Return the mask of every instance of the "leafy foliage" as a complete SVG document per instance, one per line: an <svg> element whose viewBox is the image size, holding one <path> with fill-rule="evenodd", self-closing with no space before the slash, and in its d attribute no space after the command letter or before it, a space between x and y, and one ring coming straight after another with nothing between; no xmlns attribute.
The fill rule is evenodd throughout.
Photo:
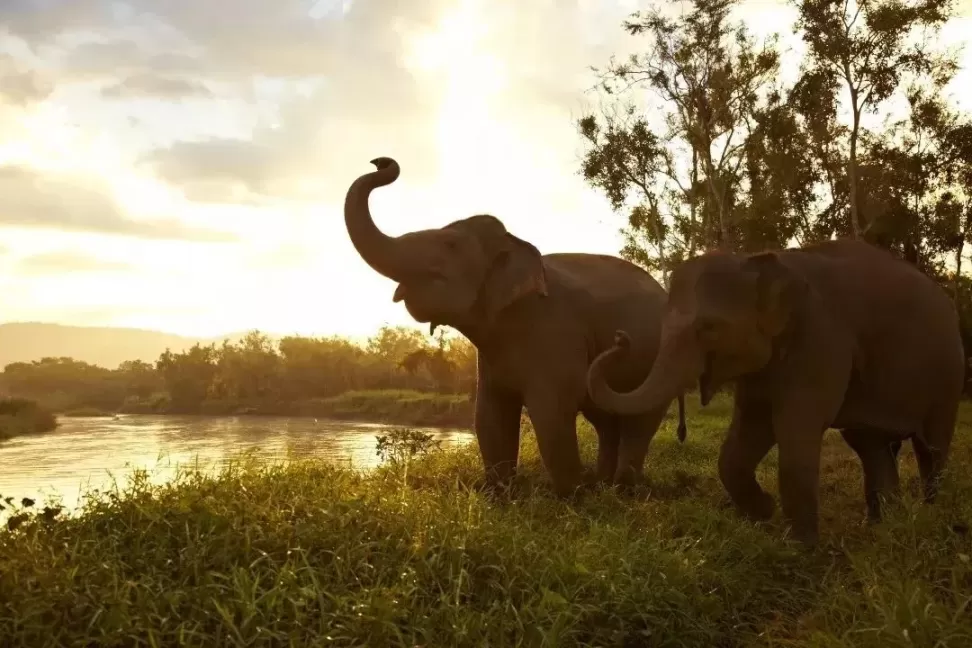
<svg viewBox="0 0 972 648"><path fill-rule="evenodd" d="M0 398L0 440L28 434L35 434L53 431L58 425L55 416L33 401L21 398Z"/></svg>
<svg viewBox="0 0 972 648"><path fill-rule="evenodd" d="M410 390L468 395L474 392L476 377L476 350L465 338L439 336L432 341L417 329L384 327L362 345L340 337L318 338L287 336L277 342L254 330L237 343L203 346L198 344L182 352L165 351L154 365L137 361L124 362L115 371L66 358L44 358L35 362L9 364L0 376L4 389L12 394L35 399L55 409L71 413L126 412L213 413L306 413L314 410L312 403L351 392L382 390Z"/></svg>
<svg viewBox="0 0 972 648"><path fill-rule="evenodd" d="M643 51L599 71L605 106L576 123L586 150L581 169L588 184L602 192L624 219L622 256L662 276L685 258L716 247L748 252L798 245L839 236L860 237L888 249L946 285L956 300L969 298L961 288L972 219L972 121L949 101L943 91L958 69L955 53L935 47L935 34L955 14L952 0L791 0L797 15L793 28L807 47L792 83L783 83L776 38L756 44L742 23L731 16L736 0L691 0L679 15L659 9L636 13L623 24L624 31L646 42ZM971 305L959 304L965 337L972 340Z"/></svg>

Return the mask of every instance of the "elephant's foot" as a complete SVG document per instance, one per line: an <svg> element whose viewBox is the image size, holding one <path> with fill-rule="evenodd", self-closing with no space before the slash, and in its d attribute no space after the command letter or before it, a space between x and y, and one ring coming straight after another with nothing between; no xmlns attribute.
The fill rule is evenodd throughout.
<svg viewBox="0 0 972 648"><path fill-rule="evenodd" d="M809 526L805 524L791 524L790 536L806 548L814 548L819 542L819 532L815 525Z"/></svg>
<svg viewBox="0 0 972 648"><path fill-rule="evenodd" d="M499 501L507 501L513 499L519 491L513 478L495 479L486 478L480 482L477 489L489 498Z"/></svg>
<svg viewBox="0 0 972 648"><path fill-rule="evenodd" d="M581 480L582 487L586 489L595 489L610 486L612 482L613 472L598 470L597 471L585 470Z"/></svg>
<svg viewBox="0 0 972 648"><path fill-rule="evenodd" d="M765 492L761 491L748 500L742 500L735 502L738 512L747 519L753 522L764 522L771 519L775 510L775 502L772 496Z"/></svg>
<svg viewBox="0 0 972 648"><path fill-rule="evenodd" d="M579 470L569 478L567 478L552 476L552 482L551 486L555 496L559 499L570 500L575 498L579 492L587 490L583 471Z"/></svg>

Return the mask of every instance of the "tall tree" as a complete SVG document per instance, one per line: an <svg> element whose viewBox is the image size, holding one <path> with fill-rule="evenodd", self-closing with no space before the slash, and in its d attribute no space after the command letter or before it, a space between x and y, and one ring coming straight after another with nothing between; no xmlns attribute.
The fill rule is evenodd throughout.
<svg viewBox="0 0 972 648"><path fill-rule="evenodd" d="M847 146L846 171L849 207L849 233L859 238L874 221L861 223L859 161L863 114L877 113L900 88L903 80L914 75L925 75L941 86L955 73L955 61L949 57L940 55L927 47L927 39L952 17L954 0L791 0L800 13L797 26L808 49L807 67L811 73L825 82L819 84L818 90L832 90L833 94L818 91L815 100L822 103L838 101L838 89L846 90L846 107L850 114Z"/></svg>
<svg viewBox="0 0 972 648"><path fill-rule="evenodd" d="M755 117L772 93L772 83L778 74L779 58L774 42L756 44L742 24L729 18L735 0L693 0L687 12L673 19L657 9L636 13L623 24L628 34L648 37L648 51L630 56L624 63L612 59L606 70L599 71L602 91L620 101L599 115L586 115L577 124L587 147L582 173L589 184L604 191L616 209L631 204L623 256L666 274L669 266L699 250L719 246L737 249L742 225L737 220L748 212L737 209L746 189L741 182L746 140L757 125ZM637 244L643 241L652 249L650 253Z"/></svg>

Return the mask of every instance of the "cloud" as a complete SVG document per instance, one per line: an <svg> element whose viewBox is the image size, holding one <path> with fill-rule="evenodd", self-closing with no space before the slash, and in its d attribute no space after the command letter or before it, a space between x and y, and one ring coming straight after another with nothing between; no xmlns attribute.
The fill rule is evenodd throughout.
<svg viewBox="0 0 972 648"><path fill-rule="evenodd" d="M174 219L135 220L122 213L114 199L105 188L65 176L44 173L24 166L0 165L0 196L4 196L0 208L0 225L122 235L150 239L164 239L210 241L233 240L226 233L194 228Z"/></svg>
<svg viewBox="0 0 972 648"><path fill-rule="evenodd" d="M53 90L53 85L49 80L32 70L25 70L12 56L0 54L0 102L21 106L25 106L46 99Z"/></svg>
<svg viewBox="0 0 972 648"><path fill-rule="evenodd" d="M166 42L153 43L149 38L139 41L121 37L115 37L102 40L79 44L64 54L59 66L60 73L67 81L99 81L116 82L125 76L178 76L183 78L194 75L200 75L202 71L201 62L197 57L187 52L173 51L171 44Z"/></svg>
<svg viewBox="0 0 972 648"><path fill-rule="evenodd" d="M131 265L122 262L105 260L85 254L68 250L61 250L34 255L22 259L16 264L16 268L21 274L34 275L56 275L74 272L124 272L133 270Z"/></svg>
<svg viewBox="0 0 972 648"><path fill-rule="evenodd" d="M402 3L397 0L326 0L331 11L321 20L320 0L211 0L206 3L147 0L129 0L126 11L107 0L13 0L0 10L0 19L20 38L54 48L71 41L65 34L96 33L96 38L77 36L60 57L62 72L71 79L104 81L103 95L118 99L139 96L200 97L207 87L232 92L253 106L267 100L280 110L276 119L264 114L250 125L251 132L170 141L140 155L140 163L193 201L251 204L274 199L339 200L351 180L376 156L391 155L407 165L410 182L421 182L438 175L439 111L444 90L435 74L418 77L405 64L410 36L436 28L445 13L461 5L454 0ZM554 119L569 120L584 82L578 80L611 46L592 39L597 30L620 34L618 23L630 7L612 3L542 3L527 6L511 0L498 0L483 6L493 28L482 45L503 62L508 80L505 101L492 108L498 119L517 118L520 130L535 141L550 141ZM285 84L268 95L257 86L267 78ZM295 83L313 82L310 92L287 92Z"/></svg>
<svg viewBox="0 0 972 648"><path fill-rule="evenodd" d="M212 95L210 91L200 80L143 72L134 74L115 84L106 87L101 90L102 96L108 98L149 98L176 99L193 96L195 97Z"/></svg>

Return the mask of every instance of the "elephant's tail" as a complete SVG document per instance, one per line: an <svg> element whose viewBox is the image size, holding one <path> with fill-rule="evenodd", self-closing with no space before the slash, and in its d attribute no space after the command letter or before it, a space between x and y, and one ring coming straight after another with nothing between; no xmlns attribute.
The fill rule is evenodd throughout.
<svg viewBox="0 0 972 648"><path fill-rule="evenodd" d="M687 429L685 415L685 409L684 392L682 392L677 396L679 421L677 431L677 436L680 443L684 443L687 433Z"/></svg>

